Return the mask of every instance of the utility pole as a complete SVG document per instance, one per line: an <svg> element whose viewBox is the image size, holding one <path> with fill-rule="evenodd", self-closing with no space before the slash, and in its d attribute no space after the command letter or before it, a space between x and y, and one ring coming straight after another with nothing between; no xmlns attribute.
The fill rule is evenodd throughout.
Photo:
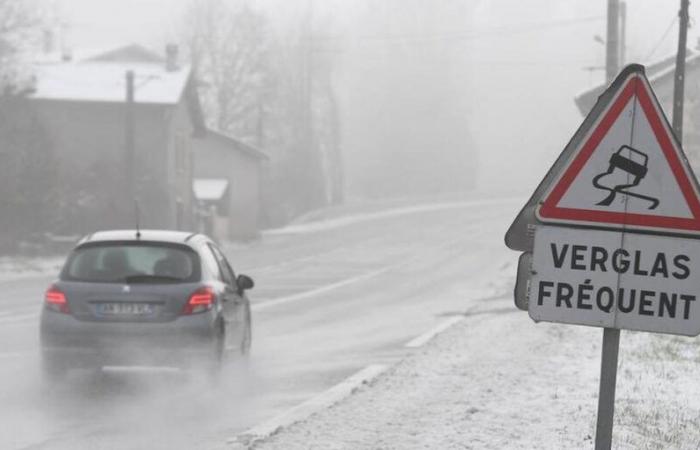
<svg viewBox="0 0 700 450"><path fill-rule="evenodd" d="M617 75L619 70L619 56L618 52L619 48L619 0L608 0L607 15L607 27L606 50L606 78L607 82L611 82Z"/></svg>
<svg viewBox="0 0 700 450"><path fill-rule="evenodd" d="M619 5L620 30L619 35L619 41L620 45L619 50L619 65L624 66L626 59L626 32L627 10L625 1L621 1Z"/></svg>
<svg viewBox="0 0 700 450"><path fill-rule="evenodd" d="M134 118L134 72L130 70L126 72L126 97L125 120L125 170L126 192L128 196L128 203L134 202L136 190L134 186L135 178L135 153Z"/></svg>
<svg viewBox="0 0 700 450"><path fill-rule="evenodd" d="M685 63L686 55L687 31L689 20L689 0L681 0L681 4L679 14L679 35L674 84L674 93L673 110L672 125L674 133L679 143L682 144L683 136L683 118L684 96Z"/></svg>

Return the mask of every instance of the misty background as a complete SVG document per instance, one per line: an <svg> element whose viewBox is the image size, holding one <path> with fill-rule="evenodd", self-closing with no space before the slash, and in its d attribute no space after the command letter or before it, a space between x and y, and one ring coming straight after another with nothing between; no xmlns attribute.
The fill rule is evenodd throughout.
<svg viewBox="0 0 700 450"><path fill-rule="evenodd" d="M593 36L605 36L605 2L541 0L522 2L503 0L461 1L389 0L259 0L246 3L269 18L271 30L280 35L295 34L311 8L319 52L332 54L334 85L341 99L342 131L342 153L346 166L347 196L368 196L367 181L400 171L410 180L417 175L411 165L418 152L435 157L432 163L422 159L428 170L441 168L441 158L478 168L464 173L464 180L454 180L447 187L457 187L473 180L481 190L516 191L532 189L582 120L572 101L575 95L603 81L605 48ZM75 48L89 46L109 47L133 40L158 49L181 38L182 16L190 0L61 0L54 6L69 30L70 42ZM643 0L628 3L626 62L651 62L674 53L677 42L677 3L663 0ZM689 31L689 46L694 48L698 34L693 26ZM406 183L407 189L421 190L418 182ZM698 6L691 3L691 18Z"/></svg>
<svg viewBox="0 0 700 450"><path fill-rule="evenodd" d="M500 449L509 438L559 444L566 437L577 446L592 440L593 398L572 387L594 386L599 373L598 329L572 326L567 346L553 327L534 326L525 315L510 314L518 255L502 245L504 230L583 120L574 98L604 83L607 1L579 0L0 0L0 278L5 296L0 305L0 336L7 344L0 354L1 422L11 431L0 436L0 447L68 449L137 447L145 442L158 448L214 447L310 399L368 365L402 364L387 376L408 373L407 395L391 389L388 402L363 387L373 406L357 409L373 426L354 420L334 420L340 408L317 415L299 447L325 433L333 440L350 439L335 432L339 423L369 430L383 446L421 438L452 439L453 429ZM217 240L236 271L256 279L251 295L254 337L251 362L218 388L196 377L189 383L146 371L107 371L73 379L54 396L39 388L40 300L79 237L100 229L133 228L138 217L140 227L200 231ZM625 425L631 443L698 441L684 383L665 383L670 368L691 380L697 369L697 349L688 341L650 340L635 332L630 370L621 371L621 416L643 418ZM627 3L625 62L649 63L670 58L660 90L668 100L678 35L678 1L632 0ZM409 345L456 318L464 334L418 350ZM686 78L686 120L700 124L700 76ZM686 146L700 149L700 129L686 126ZM534 432L528 409L550 413ZM135 72L136 100L128 101L129 71ZM692 20L687 47L696 49L699 35ZM421 390L412 389L422 372L429 375ZM700 68L700 54L691 51L692 71ZM375 426L378 413L387 413L386 427ZM503 414L504 397L513 413ZM493 330L509 330L495 340ZM571 380L571 387L549 379Z"/></svg>
<svg viewBox="0 0 700 450"><path fill-rule="evenodd" d="M5 216L3 228L25 233L29 222L35 232L83 233L132 223L133 195L116 201L112 192L121 182L114 168L123 150L120 112L103 124L114 129L106 159L70 170L70 156L51 147L64 130L57 120L65 113L51 112L54 130L47 130L21 96L45 88L46 71L81 69L81 61L104 62L121 58L142 59L150 64L165 61L155 79L177 78L178 68L185 67L187 104L195 97L194 134L221 133L259 161L259 168L202 153L183 129L167 131L177 163L168 183L158 185L156 169L142 168L145 178L136 180L145 197L146 224L215 233L216 223L202 225L210 213L212 189L231 194L231 206L216 206L232 223L243 215L253 216L247 236L259 229L282 226L307 212L353 200L431 197L469 193L509 195L531 191L582 121L573 97L604 82L606 2L575 1L365 0L26 0L22 2L0 1L4 12L20 11L29 25L23 29L9 20L3 25L4 84L15 96L6 96L5 148L22 147L7 154L5 191L22 193L5 198L6 210L20 213ZM644 0L628 4L625 27L625 62L651 63L674 55L677 36L677 4L661 0ZM136 158L157 158L140 139L155 139L159 133L137 117ZM217 188L215 176L217 161L241 172ZM58 77L53 91L69 103L71 98L62 88ZM92 132L88 123L73 131L79 140ZM239 187L234 184L253 172L259 178ZM691 25L688 47L697 46L697 34ZM248 191L248 200L235 199L235 189ZM58 204L59 220L44 206ZM80 84L90 83L88 71L75 80ZM204 180L196 169L210 165ZM199 193L189 186L200 177Z"/></svg>

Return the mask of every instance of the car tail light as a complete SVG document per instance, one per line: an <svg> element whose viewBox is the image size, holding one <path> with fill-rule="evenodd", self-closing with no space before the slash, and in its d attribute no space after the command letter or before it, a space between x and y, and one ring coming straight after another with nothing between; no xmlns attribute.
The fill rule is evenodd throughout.
<svg viewBox="0 0 700 450"><path fill-rule="evenodd" d="M213 306L215 299L215 295L213 289L209 287L203 287L192 293L184 307L182 313L184 315L196 314L210 310Z"/></svg>
<svg viewBox="0 0 700 450"><path fill-rule="evenodd" d="M57 312L64 313L68 313L70 312L68 303L65 294L59 289L55 286L51 286L45 293L45 307L50 310Z"/></svg>

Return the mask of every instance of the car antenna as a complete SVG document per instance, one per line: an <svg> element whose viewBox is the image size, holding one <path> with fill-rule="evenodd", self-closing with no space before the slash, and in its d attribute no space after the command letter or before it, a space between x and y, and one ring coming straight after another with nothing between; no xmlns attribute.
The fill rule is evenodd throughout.
<svg viewBox="0 0 700 450"><path fill-rule="evenodd" d="M138 200L134 200L135 204L136 222L136 239L140 239L141 235L140 228L140 210Z"/></svg>

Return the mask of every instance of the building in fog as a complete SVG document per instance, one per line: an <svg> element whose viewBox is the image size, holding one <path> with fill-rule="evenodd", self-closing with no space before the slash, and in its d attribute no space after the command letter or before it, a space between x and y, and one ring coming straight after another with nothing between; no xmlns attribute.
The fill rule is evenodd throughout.
<svg viewBox="0 0 700 450"><path fill-rule="evenodd" d="M37 64L34 88L29 97L33 109L44 129L57 161L61 180L59 213L62 233L77 234L110 228L135 227L138 199L140 227L206 231L220 239L250 238L257 235L260 227L262 163L268 159L264 153L231 137L206 128L194 78L190 67L178 63L176 47L172 47L162 56L137 45L132 45L84 58L56 58ZM127 71L133 72L133 102L127 101Z"/></svg>
<svg viewBox="0 0 700 450"><path fill-rule="evenodd" d="M176 47L171 47L168 55L159 55L136 45L132 45L78 60L68 56L37 64L34 89L30 99L53 147L62 181L61 195L62 232L83 233L105 228L133 227L135 223L135 197L140 205L142 227L174 229L192 229L195 224L192 188L192 163L193 139L204 131L204 124L190 67L178 64ZM126 71L134 73L134 92L130 115L128 113ZM133 135L133 159L128 156L128 135Z"/></svg>
<svg viewBox="0 0 700 450"><path fill-rule="evenodd" d="M215 131L207 130L205 134L194 141L195 149L195 177L193 183L193 189L201 214L201 229L216 238L245 239L257 236L260 227L261 209L261 187L263 171L263 163L269 159L264 153L234 138Z"/></svg>

